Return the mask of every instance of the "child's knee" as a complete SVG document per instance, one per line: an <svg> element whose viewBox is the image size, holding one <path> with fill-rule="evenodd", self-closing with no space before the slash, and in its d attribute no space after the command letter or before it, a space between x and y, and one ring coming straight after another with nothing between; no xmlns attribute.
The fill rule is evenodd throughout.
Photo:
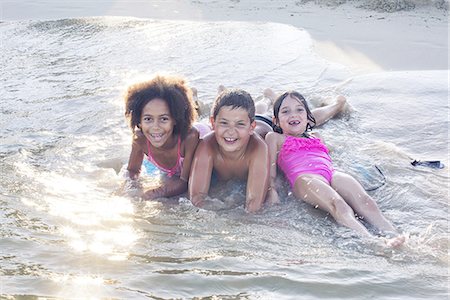
<svg viewBox="0 0 450 300"><path fill-rule="evenodd" d="M331 200L331 205L332 213L339 216L347 215L351 214L352 216L354 213L352 209L342 198L338 197L333 197Z"/></svg>

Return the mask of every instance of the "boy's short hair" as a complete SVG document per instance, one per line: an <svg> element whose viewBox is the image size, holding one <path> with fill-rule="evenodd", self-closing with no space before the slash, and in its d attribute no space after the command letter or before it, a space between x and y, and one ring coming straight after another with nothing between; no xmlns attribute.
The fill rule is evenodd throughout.
<svg viewBox="0 0 450 300"><path fill-rule="evenodd" d="M227 89L220 93L217 97L214 102L212 109L213 114L212 117L216 119L220 109L225 106L230 106L234 109L237 108L241 108L245 109L248 113L249 118L252 123L255 119L255 107L253 99L249 93L241 89Z"/></svg>

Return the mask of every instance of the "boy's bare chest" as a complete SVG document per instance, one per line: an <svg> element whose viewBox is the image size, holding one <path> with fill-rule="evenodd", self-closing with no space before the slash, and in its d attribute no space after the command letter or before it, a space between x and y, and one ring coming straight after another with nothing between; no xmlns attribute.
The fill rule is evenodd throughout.
<svg viewBox="0 0 450 300"><path fill-rule="evenodd" d="M237 179L246 180L248 175L249 164L247 160L242 160L222 159L216 159L214 166L214 170L219 177L220 180L224 180Z"/></svg>

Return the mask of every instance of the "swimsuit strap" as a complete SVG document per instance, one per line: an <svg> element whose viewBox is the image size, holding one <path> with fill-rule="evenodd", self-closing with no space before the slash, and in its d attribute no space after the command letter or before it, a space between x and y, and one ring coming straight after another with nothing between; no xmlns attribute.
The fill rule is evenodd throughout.
<svg viewBox="0 0 450 300"><path fill-rule="evenodd" d="M157 167L168 174L170 176L174 175L176 172L180 164L181 150L181 138L179 135L177 143L177 157L175 166L169 169L162 166L158 163L156 161L153 156L151 152L150 145L150 143L148 139L146 139L148 148L148 159L153 162L156 166Z"/></svg>
<svg viewBox="0 0 450 300"><path fill-rule="evenodd" d="M178 147L177 154L177 162L176 166L178 166L180 161L181 155L181 137L179 134L178 140L178 144L177 149Z"/></svg>

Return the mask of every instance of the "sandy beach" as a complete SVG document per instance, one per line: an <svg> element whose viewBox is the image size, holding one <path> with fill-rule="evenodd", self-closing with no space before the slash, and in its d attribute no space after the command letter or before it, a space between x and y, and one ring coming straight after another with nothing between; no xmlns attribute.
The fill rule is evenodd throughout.
<svg viewBox="0 0 450 300"><path fill-rule="evenodd" d="M18 2L6 0L1 3L1 20L40 20L100 16L128 16L144 18L171 20L215 21L272 22L287 24L307 30L314 42L315 50L326 59L346 65L356 73L405 70L448 70L448 1L404 1L403 6L396 4L389 5L389 1L366 8L361 7L363 1L325 1L320 4L316 1L283 1L263 0L241 1L237 0L223 1L201 0L196 1L178 0L158 1L126 0L90 2L86 1L70 1L56 4L55 0L22 1Z"/></svg>

